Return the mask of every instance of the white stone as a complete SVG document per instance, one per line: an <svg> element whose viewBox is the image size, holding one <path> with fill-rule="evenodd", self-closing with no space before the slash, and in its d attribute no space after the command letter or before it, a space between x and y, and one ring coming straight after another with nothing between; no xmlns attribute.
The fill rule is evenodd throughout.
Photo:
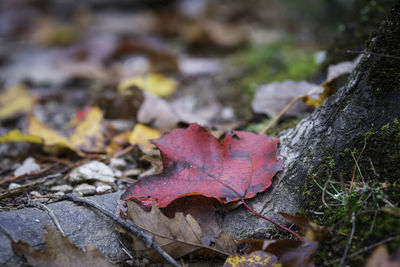
<svg viewBox="0 0 400 267"><path fill-rule="evenodd" d="M96 188L95 186L84 183L79 185L73 190L73 191L79 194L84 195L88 195L95 194L96 192Z"/></svg>
<svg viewBox="0 0 400 267"><path fill-rule="evenodd" d="M40 166L36 163L34 158L29 157L24 160L23 164L14 171L14 176L18 176L35 172L40 171Z"/></svg>
<svg viewBox="0 0 400 267"><path fill-rule="evenodd" d="M91 180L95 180L104 182L109 183L113 183L115 180L116 173L109 167L105 164L101 162L97 161L93 161L91 162L83 165L79 167L74 169L69 176L69 181L72 182L79 182Z"/></svg>
<svg viewBox="0 0 400 267"><path fill-rule="evenodd" d="M16 183L10 183L8 189L15 189L21 187L21 185Z"/></svg>
<svg viewBox="0 0 400 267"><path fill-rule="evenodd" d="M126 161L122 158L111 158L109 165L111 168L115 169L119 169L123 168L127 165Z"/></svg>
<svg viewBox="0 0 400 267"><path fill-rule="evenodd" d="M103 185L98 185L96 188L96 192L100 194L104 193L110 190L111 190L112 187L110 185L102 184Z"/></svg>
<svg viewBox="0 0 400 267"><path fill-rule="evenodd" d="M65 185L60 185L54 186L50 188L50 191L57 192L69 192L73 190L73 189L70 185L64 184Z"/></svg>

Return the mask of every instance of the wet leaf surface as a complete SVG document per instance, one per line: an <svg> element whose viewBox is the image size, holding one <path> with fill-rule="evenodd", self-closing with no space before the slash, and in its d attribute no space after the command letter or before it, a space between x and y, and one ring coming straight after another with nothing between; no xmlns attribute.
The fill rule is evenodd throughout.
<svg viewBox="0 0 400 267"><path fill-rule="evenodd" d="M272 139L266 136L245 132L236 131L227 134L221 142L200 126L193 123L188 129L177 129L152 142L160 149L163 160L164 173L141 178L137 183L130 186L122 196L123 200L135 199L147 206L151 206L153 201L160 207L164 207L177 198L192 195L202 195L218 199L222 203L226 203L244 198L250 198L263 191L272 184L272 179L276 172L282 169L282 162L277 160L276 151L278 139Z"/></svg>

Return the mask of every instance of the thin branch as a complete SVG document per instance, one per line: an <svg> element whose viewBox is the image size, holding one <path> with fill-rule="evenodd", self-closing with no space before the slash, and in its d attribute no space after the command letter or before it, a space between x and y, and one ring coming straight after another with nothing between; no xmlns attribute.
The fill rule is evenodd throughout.
<svg viewBox="0 0 400 267"><path fill-rule="evenodd" d="M343 255L340 261L339 267L343 266L352 242L353 236L354 238L355 226L355 214L353 211L351 218L352 228L350 236L346 247Z"/></svg>
<svg viewBox="0 0 400 267"><path fill-rule="evenodd" d="M355 175L356 168L357 168L360 174L361 179L362 177L362 182L363 182L365 186L364 178L362 174L361 170L358 164L359 161L366 147L366 140L364 137L364 143L363 147L356 160L352 152L350 152L355 162L355 166L353 170L352 181L351 179L350 190L351 190L353 186Z"/></svg>
<svg viewBox="0 0 400 267"><path fill-rule="evenodd" d="M40 184L42 184L48 181L49 180L63 176L62 172L54 174L52 174L45 177L37 181L26 184L23 185L17 188L4 190L0 190L0 199L16 194L23 192L23 191L36 186Z"/></svg>
<svg viewBox="0 0 400 267"><path fill-rule="evenodd" d="M53 164L39 171L28 174L26 174L15 176L5 178L0 181L0 185L5 184L3 183L11 182L17 180L21 178L35 178L39 177L49 170L56 166L57 164L58 163L54 164Z"/></svg>
<svg viewBox="0 0 400 267"><path fill-rule="evenodd" d="M135 227L135 226L129 223L118 217L111 212L99 206L94 202L88 199L81 198L75 195L71 194L66 194L68 195L61 196L59 200L67 200L75 202L73 203L83 204L91 207L96 209L108 217L112 219L118 223L124 228L133 234L140 239L145 243L147 247L150 247L156 250L166 260L174 266L176 267L180 267L180 264L177 262L168 254L154 241L152 236Z"/></svg>
<svg viewBox="0 0 400 267"><path fill-rule="evenodd" d="M391 241L400 236L400 235L395 235L397 236L392 236L382 240L378 242L366 247L355 252L349 255L349 258L353 258L358 255L376 247L380 245L382 245ZM329 266L334 264L340 261L340 259L335 259L335 260L323 263L324 265Z"/></svg>
<svg viewBox="0 0 400 267"><path fill-rule="evenodd" d="M29 201L28 205L26 206L30 206L39 208L47 212L49 216L50 216L59 232L64 236L66 236L65 233L62 228L57 218L51 209L49 208L45 205L36 201Z"/></svg>
<svg viewBox="0 0 400 267"><path fill-rule="evenodd" d="M325 198L325 194L327 187L328 184L330 180L330 176L327 181L325 183L324 187L322 191L322 201L325 206L326 207L330 210L332 210L332 208L326 203Z"/></svg>

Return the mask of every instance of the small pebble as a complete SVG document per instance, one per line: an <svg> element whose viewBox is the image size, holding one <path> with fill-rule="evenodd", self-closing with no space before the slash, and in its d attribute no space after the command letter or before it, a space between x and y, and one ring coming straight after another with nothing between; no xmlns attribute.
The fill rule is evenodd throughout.
<svg viewBox="0 0 400 267"><path fill-rule="evenodd" d="M122 158L112 158L110 161L109 166L114 169L120 169L124 168L127 164L125 160Z"/></svg>
<svg viewBox="0 0 400 267"><path fill-rule="evenodd" d="M113 183L115 180L116 173L108 166L101 162L97 161L93 161L91 162L83 165L79 167L74 169L71 173L68 178L70 182L80 182L90 180L95 180L104 182L109 183Z"/></svg>
<svg viewBox="0 0 400 267"><path fill-rule="evenodd" d="M73 190L72 186L65 184L64 185L60 185L54 186L50 188L50 191L57 192L71 192Z"/></svg>
<svg viewBox="0 0 400 267"><path fill-rule="evenodd" d="M17 183L10 183L8 189L11 189L9 190L14 189L21 187L21 185Z"/></svg>
<svg viewBox="0 0 400 267"><path fill-rule="evenodd" d="M96 188L95 186L84 183L79 185L72 191L81 195L91 195L96 193Z"/></svg>
<svg viewBox="0 0 400 267"><path fill-rule="evenodd" d="M109 185L103 184L102 185L98 185L96 188L96 192L100 194L104 193L111 190L113 188Z"/></svg>
<svg viewBox="0 0 400 267"><path fill-rule="evenodd" d="M36 163L34 158L30 157L24 160L23 164L14 171L14 176L18 176L35 172L40 171L40 166Z"/></svg>

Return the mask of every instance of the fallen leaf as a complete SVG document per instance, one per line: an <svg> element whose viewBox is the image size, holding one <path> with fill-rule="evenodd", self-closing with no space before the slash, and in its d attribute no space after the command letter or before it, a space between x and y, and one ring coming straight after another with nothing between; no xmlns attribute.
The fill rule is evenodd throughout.
<svg viewBox="0 0 400 267"><path fill-rule="evenodd" d="M138 111L141 105L144 100L143 91L136 87L132 86L125 90L123 95L119 93L114 90L107 91L97 95L93 105L99 107L104 113L104 117L108 119L120 119L131 120L136 117Z"/></svg>
<svg viewBox="0 0 400 267"><path fill-rule="evenodd" d="M162 209L163 214L172 219L177 212L181 212L185 215L190 214L199 224L203 232L202 243L207 245L216 240L221 231L215 213L220 204L216 199L202 196L198 196L188 196L183 198L179 198L170 203L168 206Z"/></svg>
<svg viewBox="0 0 400 267"><path fill-rule="evenodd" d="M282 265L286 267L309 267L313 266L313 260L319 244L318 242L312 242L296 240L288 239L271 240L249 239L239 240L238 245L245 244L250 244L250 252L260 251L264 251L272 254L277 256Z"/></svg>
<svg viewBox="0 0 400 267"><path fill-rule="evenodd" d="M154 149L154 145L149 141L152 139L156 139L160 137L161 135L160 131L159 131L155 129L151 128L139 123L135 125L135 126L129 135L129 143L132 145L138 145L144 153L149 152L150 152Z"/></svg>
<svg viewBox="0 0 400 267"><path fill-rule="evenodd" d="M167 218L154 204L149 212L144 211L139 205L132 201L127 201L127 208L125 212L122 216L129 220L135 225L144 230L150 233L154 236L156 242L170 255L174 258L178 258L201 248L207 248L207 244L202 243L203 232L200 226L194 218L190 214L186 215L178 211L173 218ZM152 262L158 262L162 260L161 256L152 249L150 249L142 242L132 235L133 241L133 249L137 256L150 258ZM222 254L228 254L233 252L231 248L235 248L235 244L233 240L221 235L223 240L215 242L220 246L216 246L214 251L221 251Z"/></svg>
<svg viewBox="0 0 400 267"><path fill-rule="evenodd" d="M16 129L10 131L4 135L0 136L0 143L9 142L27 142L34 143L43 144L43 141L41 137L32 135L26 134L21 133L20 130Z"/></svg>
<svg viewBox="0 0 400 267"><path fill-rule="evenodd" d="M262 192L272 184L272 179L276 172L282 170L282 162L277 160L276 153L278 139L272 139L264 135L259 135L247 132L235 131L227 134L224 139L220 142L202 127L197 124L192 124L188 129L176 129L153 142L160 150L162 155L164 171L163 173L140 178L138 182L130 186L125 193L121 196L123 200L136 199L146 206L151 206L153 201L160 207L165 207L176 198L192 195L201 195L218 199L222 204L241 199L254 197L258 192Z"/></svg>
<svg viewBox="0 0 400 267"><path fill-rule="evenodd" d="M225 262L223 266L224 267L256 267L260 266L273 267L282 267L282 263L279 263L278 259L275 255L262 251L256 251L249 254L243 255L236 255L238 254L230 255L228 258Z"/></svg>
<svg viewBox="0 0 400 267"><path fill-rule="evenodd" d="M352 61L341 62L337 64L328 67L328 72L326 80L322 83L323 91L319 94L317 98L314 96L306 96L302 99L304 103L312 107L317 107L325 102L326 98L336 93L338 89L342 86L347 82L348 76L353 70L358 63L361 58L361 56Z"/></svg>
<svg viewBox="0 0 400 267"><path fill-rule="evenodd" d="M283 212L278 212L279 214L285 218L285 220L300 227L300 235L304 237L310 242L316 241L321 242L331 230L331 227L321 226L311 221L304 215L291 215L287 213Z"/></svg>
<svg viewBox="0 0 400 267"><path fill-rule="evenodd" d="M137 117L138 122L146 124L152 123L152 126L158 129L163 132L169 131L177 127L180 120L178 116L171 106L166 100L145 91L145 99L138 112Z"/></svg>
<svg viewBox="0 0 400 267"><path fill-rule="evenodd" d="M373 252L371 256L367 259L365 267L395 267L400 266L400 249L398 249L396 254L391 257L390 257L386 246L384 245L379 245Z"/></svg>
<svg viewBox="0 0 400 267"><path fill-rule="evenodd" d="M275 82L259 87L256 92L252 104L252 108L255 113L262 113L272 117L276 116L282 109L291 102L293 98L304 95L313 90L318 90L315 95L316 95L323 90L321 86L304 81L297 82L288 80L283 82ZM298 115L307 111L310 109L306 104L299 100L292 105L285 114L288 115Z"/></svg>
<svg viewBox="0 0 400 267"><path fill-rule="evenodd" d="M143 90L162 97L168 97L172 95L175 91L177 87L178 83L174 79L168 78L160 74L141 74L143 75L138 75L123 81L119 85L118 89L121 94L124 94L124 91L133 86L135 86Z"/></svg>
<svg viewBox="0 0 400 267"><path fill-rule="evenodd" d="M264 240L251 238L240 240L237 245L244 244L250 245L249 252L260 251L264 251L276 255L283 266L294 267L310 267L314 266L314 257L319 245L322 240L331 229L328 227L320 226L310 221L303 215L294 216L283 212L278 212L289 222L298 225L300 228L300 235L306 238L302 240L283 239L275 240Z"/></svg>
<svg viewBox="0 0 400 267"><path fill-rule="evenodd" d="M12 248L16 254L23 255L27 260L29 265L36 266L63 267L78 266L116 266L108 261L106 257L99 252L94 246L86 246L83 250L77 247L72 243L71 243L67 237L62 236L59 232L48 226L45 227L47 233L42 234L46 244L45 250L40 251L34 249L27 244L20 241L16 243L12 241Z"/></svg>
<svg viewBox="0 0 400 267"><path fill-rule="evenodd" d="M105 152L108 138L108 129L101 112L98 108L93 107L86 111L84 117L79 120L74 119L70 126L73 126L71 135L67 136L57 131L52 129L43 123L37 120L34 116L30 116L28 128L26 134L22 133L18 130L13 130L2 136L0 136L0 142L27 142L43 144L48 151L57 153L59 151L67 148L79 153L82 152Z"/></svg>
<svg viewBox="0 0 400 267"><path fill-rule="evenodd" d="M25 114L31 111L37 99L29 93L26 87L21 85L17 85L8 89L8 90L0 94L0 120L4 119L11 118L17 115Z"/></svg>
<svg viewBox="0 0 400 267"><path fill-rule="evenodd" d="M53 130L43 123L37 120L34 116L30 116L29 120L29 124L27 132L30 136L36 136L41 138L45 146L57 146L61 148L72 148L70 145L68 138L63 135L57 131ZM28 140L23 140L26 141Z"/></svg>
<svg viewBox="0 0 400 267"><path fill-rule="evenodd" d="M96 107L92 107L89 111L84 118L75 128L73 132L69 137L69 142L71 147L75 150L79 150L85 152L104 152L105 150L107 137L106 136L107 128L103 119L103 115L100 109Z"/></svg>

